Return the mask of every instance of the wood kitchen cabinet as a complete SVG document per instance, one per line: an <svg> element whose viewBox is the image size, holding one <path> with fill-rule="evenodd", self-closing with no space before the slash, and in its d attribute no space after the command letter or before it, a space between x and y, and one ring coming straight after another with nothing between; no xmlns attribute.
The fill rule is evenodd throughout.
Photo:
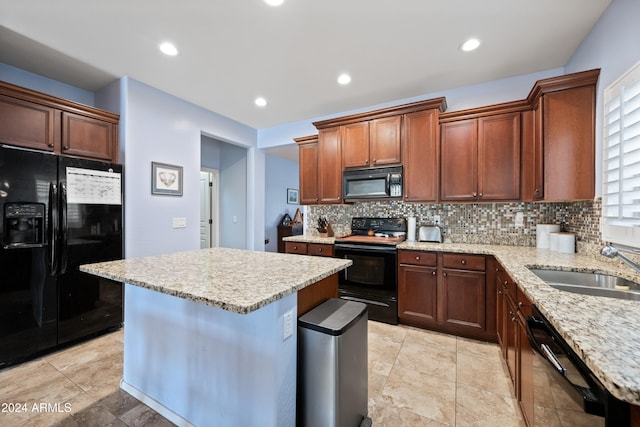
<svg viewBox="0 0 640 427"><path fill-rule="evenodd" d="M401 163L401 115L395 115L389 117L354 123L342 126L343 168L358 168L392 165Z"/></svg>
<svg viewBox="0 0 640 427"><path fill-rule="evenodd" d="M567 201L593 199L595 192L595 124L596 86L600 70L596 69L538 81L528 96L528 101L532 106L533 127L523 135L524 150L528 153L523 159L523 180L529 184L523 190L523 200Z"/></svg>
<svg viewBox="0 0 640 427"><path fill-rule="evenodd" d="M119 116L111 113L44 94L4 82L0 82L0 143L47 151L58 154L117 163L118 149L118 130Z"/></svg>
<svg viewBox="0 0 640 427"><path fill-rule="evenodd" d="M520 196L520 113L516 111L502 114L490 115L477 118L448 122L441 124L441 175L440 179L441 187L440 200L445 201L512 200L518 200Z"/></svg>
<svg viewBox="0 0 640 427"><path fill-rule="evenodd" d="M493 283L488 287L485 275L485 257L481 255L453 254L401 250L398 254L399 265L398 290L399 321L403 323L466 337L491 341L496 341L495 318L495 287Z"/></svg>
<svg viewBox="0 0 640 427"><path fill-rule="evenodd" d="M319 200L318 193L318 136L315 135L293 139L298 144L299 156L299 177L300 199L300 204L305 205L310 205L317 204Z"/></svg>
<svg viewBox="0 0 640 427"><path fill-rule="evenodd" d="M342 202L342 155L340 131L340 127L333 127L319 130L318 151L318 168L317 172L318 182L318 202L322 204L338 204Z"/></svg>
<svg viewBox="0 0 640 427"><path fill-rule="evenodd" d="M429 109L404 115L403 122L402 156L404 169L403 173L404 185L404 202L436 202L438 198L440 172L440 149L439 138L438 109Z"/></svg>
<svg viewBox="0 0 640 427"><path fill-rule="evenodd" d="M285 244L285 253L318 256L332 257L334 254L334 247L332 244L314 243L298 242L294 242L287 241Z"/></svg>
<svg viewBox="0 0 640 427"><path fill-rule="evenodd" d="M398 251L399 266L398 271L398 317L400 322L428 328L436 328L438 323L437 308L438 298L437 259L436 253L415 251Z"/></svg>
<svg viewBox="0 0 640 427"><path fill-rule="evenodd" d="M515 396L527 425L532 425L534 408L533 359L533 350L528 341L526 326L527 317L532 315L532 305L530 301L496 260L495 265L498 308L497 313L498 335L502 354L507 366L513 384Z"/></svg>

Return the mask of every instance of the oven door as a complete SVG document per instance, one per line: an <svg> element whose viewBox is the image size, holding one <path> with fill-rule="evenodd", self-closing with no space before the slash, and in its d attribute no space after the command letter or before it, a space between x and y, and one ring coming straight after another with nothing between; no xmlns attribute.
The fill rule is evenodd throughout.
<svg viewBox="0 0 640 427"><path fill-rule="evenodd" d="M374 246L355 244L335 243L335 257L352 260L353 264L339 273L339 298L366 303L369 311L369 319L397 325L397 252L395 246Z"/></svg>

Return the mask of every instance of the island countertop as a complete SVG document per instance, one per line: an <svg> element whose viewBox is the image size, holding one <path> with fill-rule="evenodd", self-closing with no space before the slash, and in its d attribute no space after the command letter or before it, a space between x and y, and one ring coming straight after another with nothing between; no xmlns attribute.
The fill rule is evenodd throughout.
<svg viewBox="0 0 640 427"><path fill-rule="evenodd" d="M241 314L247 314L332 275L348 267L353 262L341 259L222 248L211 248L191 251L83 265L80 270L100 277L123 282Z"/></svg>

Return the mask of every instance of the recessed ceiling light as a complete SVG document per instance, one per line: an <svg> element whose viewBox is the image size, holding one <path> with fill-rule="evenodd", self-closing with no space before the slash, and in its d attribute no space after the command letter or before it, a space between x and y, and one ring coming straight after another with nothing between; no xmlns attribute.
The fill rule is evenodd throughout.
<svg viewBox="0 0 640 427"><path fill-rule="evenodd" d="M460 49L463 51L467 52L472 51L476 49L480 46L480 40L473 38L466 41L460 45Z"/></svg>
<svg viewBox="0 0 640 427"><path fill-rule="evenodd" d="M165 42L161 44L160 43L159 49L160 47L161 52L169 56L175 56L178 54L178 50L175 45L169 42Z"/></svg>
<svg viewBox="0 0 640 427"><path fill-rule="evenodd" d="M265 2L271 6L279 6L283 4L284 0L265 0Z"/></svg>
<svg viewBox="0 0 640 427"><path fill-rule="evenodd" d="M340 75L337 80L339 84L344 85L346 85L350 83L351 81L351 76L345 73L344 73Z"/></svg>
<svg viewBox="0 0 640 427"><path fill-rule="evenodd" d="M260 107L264 107L268 104L267 103L266 99L262 97L257 97L254 102L256 106Z"/></svg>

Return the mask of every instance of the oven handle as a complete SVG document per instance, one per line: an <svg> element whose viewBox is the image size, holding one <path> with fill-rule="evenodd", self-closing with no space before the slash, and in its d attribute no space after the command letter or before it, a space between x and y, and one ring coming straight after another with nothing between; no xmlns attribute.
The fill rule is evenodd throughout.
<svg viewBox="0 0 640 427"><path fill-rule="evenodd" d="M362 252L389 253L393 254L397 252L395 247L380 246L364 245L353 244L341 243L337 243L333 246L335 250L356 250Z"/></svg>
<svg viewBox="0 0 640 427"><path fill-rule="evenodd" d="M340 296L340 299L348 300L351 301L360 302L372 305L376 305L384 307L389 307L389 305L378 301L374 301L355 297L349 296Z"/></svg>

